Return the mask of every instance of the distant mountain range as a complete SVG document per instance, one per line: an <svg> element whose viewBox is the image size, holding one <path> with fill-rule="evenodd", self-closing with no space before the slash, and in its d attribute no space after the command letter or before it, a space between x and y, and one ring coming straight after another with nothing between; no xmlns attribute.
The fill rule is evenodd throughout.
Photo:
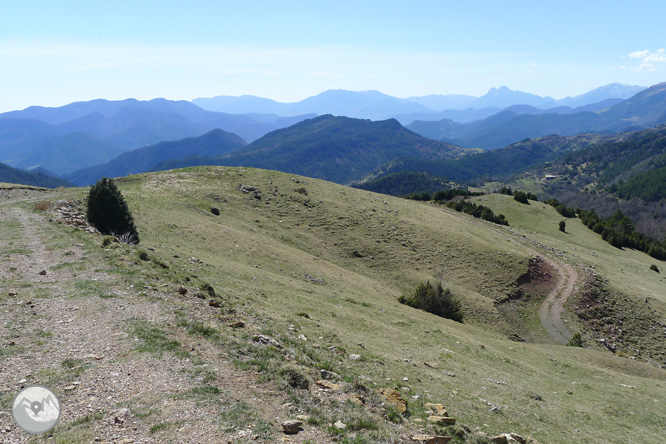
<svg viewBox="0 0 666 444"><path fill-rule="evenodd" d="M81 168L108 162L123 152L165 141L179 140L190 137L199 136L218 128L238 135L246 141L252 141L273 130L286 127L313 115L286 117L265 114L247 115L236 115L206 111L187 101L172 101L161 99L146 101L129 99L120 101L97 100L73 103L59 108L31 107L24 110L0 114L0 161L12 166L29 169L44 167L58 174L65 174Z"/></svg>
<svg viewBox="0 0 666 444"><path fill-rule="evenodd" d="M161 170L187 166L206 165L247 166L271 169L323 179L339 183L348 183L360 179L377 166L400 157L413 157L430 160L459 158L475 151L427 139L406 129L393 119L378 122L325 115L312 119L308 119L290 127L272 132L243 148L220 157L193 157L188 159L168 161L158 165L152 170Z"/></svg>
<svg viewBox="0 0 666 444"><path fill-rule="evenodd" d="M482 97L458 95L434 95L401 99L375 91L360 92L331 90L295 103L288 104L251 96L195 99L195 103L160 99L145 101L130 99L119 101L97 100L73 103L59 108L31 107L24 110L0 114L0 161L12 167L33 171L44 169L80 184L89 184L103 176L116 176L178 166L208 163L255 166L282 170L345 183L362 179L368 173L388 163L394 166L411 162L440 162L474 152L461 147L493 149L528 138L540 138L551 134L570 135L584 133L606 134L656 125L666 120L666 83L646 89L635 86L611 84L576 97L568 97L559 101L501 87L492 89ZM245 114L203 110L199 105ZM315 119L316 114L327 112L345 115L337 118L327 114ZM424 118L411 123L406 130L398 121L404 124L415 117ZM444 106L459 108L434 111ZM634 90L639 93L626 99Z"/></svg>
<svg viewBox="0 0 666 444"><path fill-rule="evenodd" d="M468 147L477 147L487 149L495 149L526 138L542 137L550 134L571 135L589 132L596 133L611 133L652 127L666 122L666 83L662 83L641 91L630 98L603 109L593 111L594 107L588 106L585 111L573 112L564 114L536 112L533 108L519 107L512 107L479 121L465 124L460 124L447 119L434 122L416 121L406 127L426 137Z"/></svg>
<svg viewBox="0 0 666 444"><path fill-rule="evenodd" d="M329 114L377 120L399 117L400 123L407 124L417 119L426 120L438 120L445 117L460 122L467 122L487 117L513 105L528 105L535 108L542 109L562 107L575 108L601 102L610 99L626 99L646 88L640 86L624 85L616 83L600 87L587 93L574 97L567 97L560 100L512 90L506 87L492 88L484 96L478 97L466 95L432 95L402 99L371 90L358 92L342 90L329 90L298 102L286 103L248 95L238 97L228 96L219 96L211 98L196 98L192 102L204 109L235 114L253 113L270 113L284 116L313 113L318 115ZM443 112L447 113L437 119L436 115ZM468 111L463 113L453 113L462 110ZM482 111L479 115L471 110ZM426 116L433 115L432 119Z"/></svg>

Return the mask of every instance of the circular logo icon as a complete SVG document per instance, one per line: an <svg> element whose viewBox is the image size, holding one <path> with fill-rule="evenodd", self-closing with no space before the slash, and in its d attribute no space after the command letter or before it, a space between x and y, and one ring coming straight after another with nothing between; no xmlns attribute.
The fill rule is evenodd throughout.
<svg viewBox="0 0 666 444"><path fill-rule="evenodd" d="M18 393L14 399L12 407L12 414L15 421L20 428L26 432L32 434L39 434L44 433L52 429L56 424L60 417L60 404L58 399L54 393L46 387L39 385L34 385L25 388Z"/></svg>

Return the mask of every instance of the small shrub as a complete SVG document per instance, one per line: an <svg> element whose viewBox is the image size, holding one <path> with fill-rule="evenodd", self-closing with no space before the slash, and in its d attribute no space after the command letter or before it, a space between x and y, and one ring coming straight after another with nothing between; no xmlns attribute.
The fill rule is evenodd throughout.
<svg viewBox="0 0 666 444"><path fill-rule="evenodd" d="M571 339L566 345L569 346L582 347L584 346L584 342L580 333L575 333Z"/></svg>
<svg viewBox="0 0 666 444"><path fill-rule="evenodd" d="M129 233L125 233L123 234L116 237L116 238L118 242L130 245L138 244L138 238L133 234Z"/></svg>
<svg viewBox="0 0 666 444"><path fill-rule="evenodd" d="M294 369L287 369L282 372L287 384L288 385L293 388L307 390L310 386L310 382L308 378L304 375Z"/></svg>
<svg viewBox="0 0 666 444"><path fill-rule="evenodd" d="M112 179L103 178L90 188L87 200L87 208L86 219L98 229L103 234L107 234L128 233L130 237L133 237L134 243L139 243L139 236L131 213L122 195Z"/></svg>
<svg viewBox="0 0 666 444"><path fill-rule="evenodd" d="M529 204L527 195L525 192L519 191L515 191L514 196L514 200L524 204Z"/></svg>
<svg viewBox="0 0 666 444"><path fill-rule="evenodd" d="M384 415L387 420L393 423L398 424L402 423L402 416L400 411L397 407L387 403L384 407Z"/></svg>
<svg viewBox="0 0 666 444"><path fill-rule="evenodd" d="M148 253L146 251L142 250L141 249L138 253L138 256L140 260L144 261L148 261L149 259Z"/></svg>
<svg viewBox="0 0 666 444"><path fill-rule="evenodd" d="M447 318L461 323L463 319L463 314L460 307L460 302L454 297L449 289L445 289L440 282L433 286L429 281L424 284L419 284L412 294L405 296L404 295L399 298L399 302L415 308L423 310L441 317Z"/></svg>
<svg viewBox="0 0 666 444"><path fill-rule="evenodd" d="M559 222L559 231L564 232L566 232L566 222L563 220Z"/></svg>
<svg viewBox="0 0 666 444"><path fill-rule="evenodd" d="M660 269L654 264L653 263L650 267L650 270L654 271L658 273L660 273Z"/></svg>
<svg viewBox="0 0 666 444"><path fill-rule="evenodd" d="M34 203L34 209L40 211L45 211L51 208L52 206L51 202L49 201L39 201Z"/></svg>
<svg viewBox="0 0 666 444"><path fill-rule="evenodd" d="M214 288L210 284L206 283L205 283L201 285L200 289L210 296L211 297L215 297L216 295Z"/></svg>

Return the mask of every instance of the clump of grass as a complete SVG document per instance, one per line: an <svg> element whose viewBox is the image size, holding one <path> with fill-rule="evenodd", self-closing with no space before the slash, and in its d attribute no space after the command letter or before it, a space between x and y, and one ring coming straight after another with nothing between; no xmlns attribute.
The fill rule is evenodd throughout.
<svg viewBox="0 0 666 444"><path fill-rule="evenodd" d="M161 356L166 352L173 352L178 358L186 358L189 354L187 351L183 350L181 344L177 341L168 337L167 333L163 330L159 328L151 326L144 322L138 322L133 325L133 333L142 342L137 346L136 350L140 352L147 352Z"/></svg>
<svg viewBox="0 0 666 444"><path fill-rule="evenodd" d="M76 419L69 424L68 423L68 428L72 428L81 425L90 423L90 422L99 420L103 419L103 414L100 412L96 412L98 413L94 413L83 416Z"/></svg>
<svg viewBox="0 0 666 444"><path fill-rule="evenodd" d="M199 336L212 339L219 338L219 330L213 327L208 326L201 322L195 321L189 325L188 333L194 336Z"/></svg>
<svg viewBox="0 0 666 444"><path fill-rule="evenodd" d="M357 304L366 307L371 307L373 306L369 303L365 302L359 302L355 300L352 298L349 297L345 299L345 301L353 304Z"/></svg>
<svg viewBox="0 0 666 444"><path fill-rule="evenodd" d="M169 269L169 266L163 261L154 257L150 259L153 261L152 262L156 264L162 268L163 269Z"/></svg>
<svg viewBox="0 0 666 444"><path fill-rule="evenodd" d="M109 246L113 243L118 241L114 236L106 235L108 236L104 236L102 240L102 248L105 248Z"/></svg>
<svg viewBox="0 0 666 444"><path fill-rule="evenodd" d="M82 365L82 361L79 359L70 358L66 358L66 359L62 361L61 365L66 368L71 369Z"/></svg>
<svg viewBox="0 0 666 444"><path fill-rule="evenodd" d="M52 207L52 203L49 201L39 201L34 203L34 209L40 211L44 211L48 210Z"/></svg>
<svg viewBox="0 0 666 444"><path fill-rule="evenodd" d="M166 422L157 424L153 426L152 425L150 429L149 430L150 435L158 433L180 426L182 424L181 420L176 422Z"/></svg>
<svg viewBox="0 0 666 444"><path fill-rule="evenodd" d="M221 393L220 389L216 387L207 385L208 386L195 387L179 394L176 397L176 399L194 398L220 395Z"/></svg>
<svg viewBox="0 0 666 444"><path fill-rule="evenodd" d="M252 423L255 415L250 406L245 401L238 401L230 406L220 414L220 418L225 424L227 430L231 430L243 428Z"/></svg>
<svg viewBox="0 0 666 444"><path fill-rule="evenodd" d="M204 292L209 296L211 297L215 297L216 295L216 293L213 287L213 286L208 283L205 283L201 285L200 289Z"/></svg>

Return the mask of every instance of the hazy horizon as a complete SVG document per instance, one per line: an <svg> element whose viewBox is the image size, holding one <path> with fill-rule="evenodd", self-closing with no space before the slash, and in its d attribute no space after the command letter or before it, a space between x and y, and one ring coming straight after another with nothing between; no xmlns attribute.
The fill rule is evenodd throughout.
<svg viewBox="0 0 666 444"><path fill-rule="evenodd" d="M583 3L571 1L507 4L487 0L465 4L421 0L408 5L374 1L362 2L340 1L333 4L293 1L277 4L265 1L234 3L199 1L167 6L154 0L103 4L66 0L62 2L14 3L0 19L0 83L3 87L0 113L35 105L51 107L100 98L109 100L166 98L172 100L190 100L201 97L252 95L292 103L333 88L353 91L376 90L398 98L439 94L483 95L492 87L506 86L510 89L558 99L581 94L610 83L650 86L665 80L666 54L658 2L641 0L622 7L595 0Z"/></svg>

